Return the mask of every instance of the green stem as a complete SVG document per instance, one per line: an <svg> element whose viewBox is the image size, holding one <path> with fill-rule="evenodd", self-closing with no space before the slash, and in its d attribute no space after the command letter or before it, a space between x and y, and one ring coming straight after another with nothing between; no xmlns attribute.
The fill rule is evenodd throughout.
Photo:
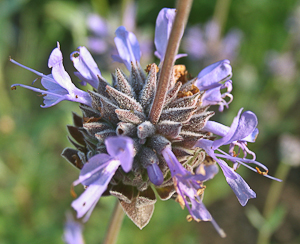
<svg viewBox="0 0 300 244"><path fill-rule="evenodd" d="M263 212L263 215L266 221L272 216L280 198L284 184L284 182L287 177L290 170L291 166L288 165L282 162L281 162L278 167L275 174L275 177L281 179L282 181L283 182L272 181L270 189L268 193L266 201ZM272 234L270 231L266 230L266 228L262 228L258 230L260 231L259 232L257 244L267 244L270 242L270 238Z"/></svg>
<svg viewBox="0 0 300 244"><path fill-rule="evenodd" d="M177 11L172 29L170 35L164 59L160 73L158 84L158 86L152 107L149 116L150 120L153 124L157 123L160 117L163 107L165 101L166 95L168 89L169 83L173 69L173 66L175 61L175 57L178 52L180 42L190 11L192 4L193 0L178 0L176 9Z"/></svg>
<svg viewBox="0 0 300 244"><path fill-rule="evenodd" d="M229 9L230 4L231 0L218 0L215 6L214 14L213 16L213 20L218 24L219 28L219 40L222 33L222 32L227 20Z"/></svg>
<svg viewBox="0 0 300 244"><path fill-rule="evenodd" d="M109 224L106 234L103 244L112 244L116 243L121 227L124 216L125 215L120 203L119 204L119 200L117 200L112 214L112 217Z"/></svg>

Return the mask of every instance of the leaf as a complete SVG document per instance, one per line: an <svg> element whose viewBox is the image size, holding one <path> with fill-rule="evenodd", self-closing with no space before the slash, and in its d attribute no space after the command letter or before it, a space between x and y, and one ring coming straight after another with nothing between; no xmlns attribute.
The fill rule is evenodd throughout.
<svg viewBox="0 0 300 244"><path fill-rule="evenodd" d="M151 218L154 211L154 205L156 201L155 195L152 189L150 187L145 191L141 192L140 191L138 196L132 199L131 203L126 203L125 201L121 200L120 199L120 203L123 209L129 218L141 229L145 227L149 222Z"/></svg>

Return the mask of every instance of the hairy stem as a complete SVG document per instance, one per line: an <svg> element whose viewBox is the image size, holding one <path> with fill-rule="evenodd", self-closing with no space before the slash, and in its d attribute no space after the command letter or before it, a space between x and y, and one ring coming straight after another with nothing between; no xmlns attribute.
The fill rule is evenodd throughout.
<svg viewBox="0 0 300 244"><path fill-rule="evenodd" d="M124 212L119 202L119 200L117 200L114 208L112 217L109 224L103 244L112 244L116 243L120 229L121 229L122 221L124 217Z"/></svg>
<svg viewBox="0 0 300 244"><path fill-rule="evenodd" d="M158 86L152 107L150 113L150 120L153 124L157 123L160 117L163 107L165 101L166 95L168 89L169 81L171 77L176 54L177 54L181 38L188 18L192 3L192 0L178 0L176 9L177 11L172 29L170 35L164 59L160 73L158 84Z"/></svg>

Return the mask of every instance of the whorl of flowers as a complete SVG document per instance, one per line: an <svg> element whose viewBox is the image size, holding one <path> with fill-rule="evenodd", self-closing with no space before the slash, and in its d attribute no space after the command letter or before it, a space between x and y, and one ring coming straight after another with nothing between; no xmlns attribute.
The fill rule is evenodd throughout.
<svg viewBox="0 0 300 244"><path fill-rule="evenodd" d="M161 61L159 65L149 64L144 71L141 67L140 62L141 54L138 41L133 33L129 32L122 26L116 30L115 44L118 50L118 55L112 56L114 60L124 64L129 72L129 76L119 68L112 75L112 83L108 83L101 75L99 68L86 48L81 47L70 55L76 70L75 74L83 83L89 83L94 89L87 92L80 90L74 86L62 63L62 55L59 46L52 51L48 64L52 71L51 75L45 75L21 65L15 61L10 60L42 77L42 84L46 90L42 90L17 83L11 87L21 86L43 94L45 107L50 107L63 100L79 102L83 117L73 114L74 126L68 126L71 142L77 149L67 148L61 154L81 171L79 178L72 185L83 184L86 188L83 194L73 201L72 206L77 212L77 217L87 220L101 196L113 195L118 198L125 212L139 228L143 228L151 218L156 200L154 190L163 201L172 198L177 200L182 207L186 206L190 213L188 220L211 221L222 236L223 232L214 221L202 202L203 193L205 189L204 182L213 178L218 171L217 162L222 170L228 183L235 193L243 207L250 198L255 198L255 193L235 170L242 164L259 173L267 176L267 168L263 165L255 161L255 154L247 148L247 142L254 142L257 135L257 119L254 113L247 111L243 113L241 109L230 127L209 120L215 113L208 110L211 105L219 105L219 111L227 108L233 97L230 93L232 89L232 69L228 60L222 60L203 69L196 78L191 78L183 65L174 66L162 112L157 123L151 122L149 116L156 93L162 64L165 54L170 32L176 14L175 9L162 9L157 18L155 36L156 55ZM223 145L230 145L229 155L218 148ZM249 167L251 163L257 165L266 172ZM224 159L232 161L233 167L228 166ZM239 148L238 155L234 151L234 146ZM247 154L252 155L252 159L246 159ZM213 134L221 137L216 141ZM238 157L241 150L244 157Z"/></svg>

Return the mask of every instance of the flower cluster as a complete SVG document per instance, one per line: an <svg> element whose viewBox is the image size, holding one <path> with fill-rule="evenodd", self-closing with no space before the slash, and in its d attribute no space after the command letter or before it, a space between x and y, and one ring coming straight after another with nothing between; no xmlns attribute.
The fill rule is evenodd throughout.
<svg viewBox="0 0 300 244"><path fill-rule="evenodd" d="M80 47L70 55L76 70L75 74L83 84L89 84L94 88L90 91L86 92L75 87L63 66L63 60L59 45L50 54L48 65L52 70L51 75L45 75L12 61L42 77L41 81L46 90L42 90L17 83L11 87L21 86L43 94L45 107L50 107L63 100L79 102L83 117L73 114L74 126L68 126L69 133L74 138L70 140L76 149L66 148L61 154L75 166L80 169L80 176L72 185L82 184L86 188L80 197L73 201L72 206L77 212L77 217L87 221L101 196L113 195L118 198L126 214L139 228L143 228L151 218L156 200L154 190L161 199L176 199L182 207L186 206L190 214L187 220L204 221L211 221L221 236L225 235L216 223L202 202L205 187L204 182L213 178L218 171L217 163L222 170L229 185L233 190L242 206L251 198L255 198L255 193L235 170L241 164L267 177L267 168L255 160L255 154L247 148L247 142L254 142L258 133L257 118L253 112L240 110L230 127L209 120L215 113L208 110L211 105L218 105L221 112L233 99L230 93L232 89L232 69L228 60L223 60L206 67L192 80L183 65L174 65L162 111L157 123L153 123L149 117L157 89L160 72L165 55L170 32L176 13L175 9L164 9L159 13L156 23L155 37L156 55L160 60L160 65L150 64L143 70L140 64L141 51L136 36L121 26L116 31L115 43L119 54L112 56L114 60L124 64L130 74L128 75L118 68L112 76L112 85L102 77L100 70L86 47ZM229 154L219 148L223 145L229 145ZM232 161L233 167L229 166L224 160ZM254 170L250 164L260 166ZM250 159L245 158L249 153L253 157ZM213 134L220 137L216 141ZM238 154L233 150L238 147Z"/></svg>

